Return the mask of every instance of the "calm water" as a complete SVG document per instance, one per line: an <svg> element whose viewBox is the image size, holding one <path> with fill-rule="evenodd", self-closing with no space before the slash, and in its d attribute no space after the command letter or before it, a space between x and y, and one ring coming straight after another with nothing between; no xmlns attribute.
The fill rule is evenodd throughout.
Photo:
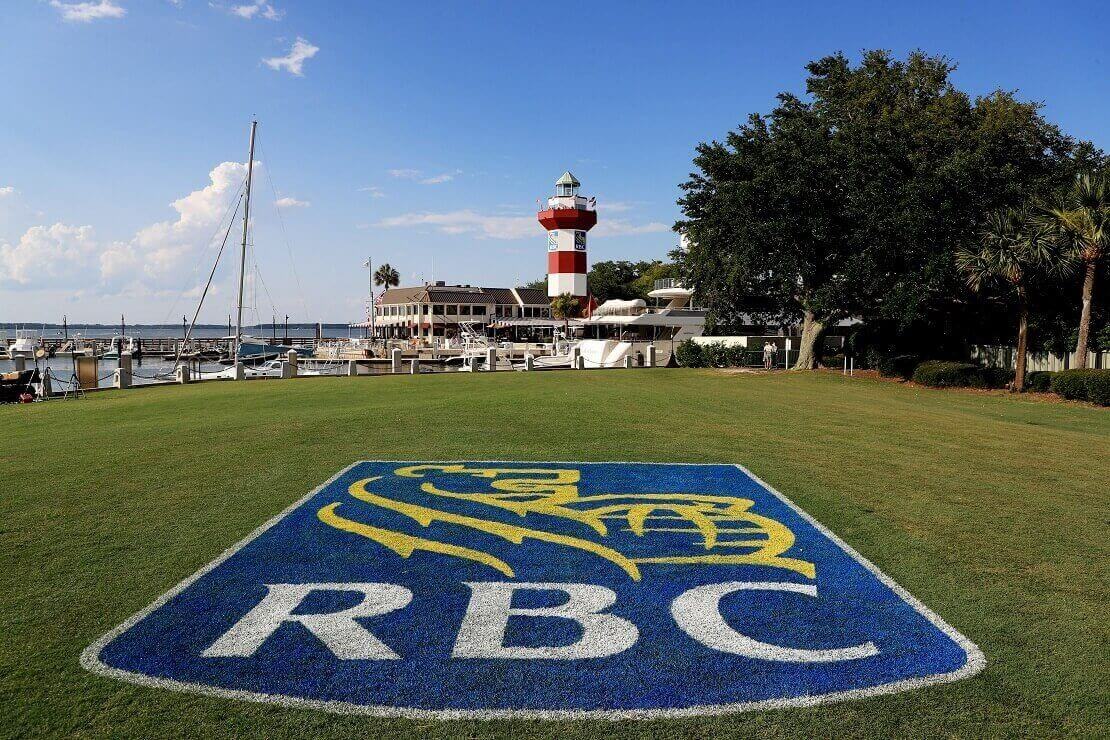
<svg viewBox="0 0 1110 740"><path fill-rule="evenodd" d="M146 357L142 362L132 361L133 384L140 385L173 380L174 361ZM56 358L40 360L38 366L41 372L45 372L48 367L56 380L53 381L55 391L66 389L68 381L74 373L74 366L71 358ZM98 363L99 387L106 388L113 386L113 376L118 360L101 358ZM390 368L388 364L361 365L359 375L374 374L390 374ZM422 372L440 372L457 370L457 366L449 369L437 364L423 363L421 366ZM217 372L228 368L217 363L203 363L199 366L202 372ZM328 372L340 375L345 375L345 364L340 363L328 366ZM12 372L15 365L9 360L0 360L0 373ZM27 360L26 367L30 370L34 365L34 361Z"/></svg>
<svg viewBox="0 0 1110 740"><path fill-rule="evenodd" d="M183 327L179 324L173 325L127 324L126 335L145 338L169 338L178 339L183 337ZM16 329L27 329L41 331L43 338L52 339L64 337L66 332L60 324L0 324L0 338L6 333L8 339L14 339ZM120 326L69 324L68 337L109 338L120 334ZM228 325L203 324L195 327L193 334L194 338L216 338L228 336ZM323 324L323 336L328 337L362 336L359 329L351 329L345 324ZM289 337L312 338L316 336L316 324L289 324ZM244 333L259 337L271 337L275 328L269 324L243 327ZM280 322L276 328L278 338L285 336L285 327Z"/></svg>

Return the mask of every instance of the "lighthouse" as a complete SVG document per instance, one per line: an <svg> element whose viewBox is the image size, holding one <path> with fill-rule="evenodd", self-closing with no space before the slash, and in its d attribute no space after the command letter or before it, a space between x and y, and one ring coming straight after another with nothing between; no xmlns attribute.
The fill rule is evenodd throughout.
<svg viewBox="0 0 1110 740"><path fill-rule="evenodd" d="M580 182L568 170L555 182L555 194L547 200L547 208L538 213L538 220L547 232L548 260L548 297L554 297L568 292L579 299L585 305L588 299L587 274L587 233L597 222L597 214L594 208L594 200L579 195Z"/></svg>

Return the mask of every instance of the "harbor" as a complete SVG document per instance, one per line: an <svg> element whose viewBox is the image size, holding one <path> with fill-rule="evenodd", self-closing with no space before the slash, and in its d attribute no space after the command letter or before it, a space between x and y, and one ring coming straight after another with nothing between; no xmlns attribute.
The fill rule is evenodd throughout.
<svg viewBox="0 0 1110 740"><path fill-rule="evenodd" d="M183 316L178 337L166 326L146 327L153 336L129 328L123 315L118 327L87 327L72 332L65 316L60 327L14 328L14 342L4 332L0 348L4 400L21 402L77 397L86 392L202 382L421 373L654 368L676 365L676 346L703 335L707 311L693 304L694 292L674 278L656 279L644 298L596 300L588 283L587 234L598 222L595 198L580 194L581 182L568 170L554 182L554 191L535 217L547 234L547 287L485 287L434 281L411 287L398 287L399 277L387 263L374 272L369 258L365 264L371 276L364 320L344 325L289 325L288 315L279 327L276 311L270 324L244 324L244 311L258 306L257 287L261 280L250 239L253 169L258 123L251 122L244 194L230 210L227 228L192 317ZM197 323L241 206L242 210L236 310L225 327Z"/></svg>

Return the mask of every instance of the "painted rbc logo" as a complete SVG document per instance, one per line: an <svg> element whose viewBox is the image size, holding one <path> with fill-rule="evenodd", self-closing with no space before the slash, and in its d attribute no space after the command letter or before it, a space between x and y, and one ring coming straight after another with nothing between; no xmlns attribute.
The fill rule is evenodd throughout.
<svg viewBox="0 0 1110 740"><path fill-rule="evenodd" d="M362 462L350 467L87 649L81 662L92 671L139 683L232 697L341 711L399 715L655 717L809 704L906 690L973 674L985 665L979 649L786 499L737 466L604 463Z"/></svg>

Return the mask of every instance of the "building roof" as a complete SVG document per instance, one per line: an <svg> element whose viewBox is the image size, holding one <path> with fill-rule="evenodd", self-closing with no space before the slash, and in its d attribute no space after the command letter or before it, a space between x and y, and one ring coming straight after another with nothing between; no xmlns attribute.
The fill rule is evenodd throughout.
<svg viewBox="0 0 1110 740"><path fill-rule="evenodd" d="M544 291L528 288L519 288L514 290L507 288L492 288L472 286L425 285L421 286L392 288L386 290L381 299L382 305L391 305L413 303L439 303L520 305L515 295L519 295L523 305L547 305L549 301Z"/></svg>
<svg viewBox="0 0 1110 740"><path fill-rule="evenodd" d="M569 185L573 187L579 187L581 184L569 170L564 172L562 176L556 181L555 185Z"/></svg>
<svg viewBox="0 0 1110 740"><path fill-rule="evenodd" d="M545 291L534 288L517 288L516 291L524 305L550 305L550 300Z"/></svg>

